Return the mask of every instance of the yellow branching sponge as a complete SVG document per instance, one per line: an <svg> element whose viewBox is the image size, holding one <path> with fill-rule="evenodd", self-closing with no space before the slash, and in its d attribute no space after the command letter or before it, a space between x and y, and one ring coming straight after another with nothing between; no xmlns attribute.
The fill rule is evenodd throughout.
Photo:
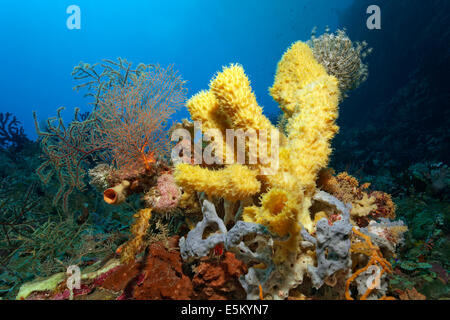
<svg viewBox="0 0 450 320"><path fill-rule="evenodd" d="M277 259L280 264L289 253L296 254L299 249L299 233L301 224L310 232L314 232L314 225L310 213L311 199L316 190L315 182L319 171L327 165L331 149L330 142L338 130L335 121L338 115L338 100L340 95L336 78L327 74L325 68L316 61L310 48L305 43L296 42L286 52L278 64L275 80L270 92L285 113L287 119L286 134L279 133L282 142L279 149L278 160L278 169L273 175L261 175L261 165L227 165L225 169L214 171L196 166L185 164L178 165L175 174L176 181L184 188L202 191L209 195L216 195L232 201L243 199L244 195L249 196L260 192L260 203L244 208L242 216L245 221L259 223L266 226L273 232L281 236L282 240L278 241L276 252ZM276 130L263 113L250 86L250 82L240 65L227 66L211 80L208 91L203 91L191 98L187 105L193 119L203 121L203 129L214 128L223 132L227 129L258 130Z"/></svg>
<svg viewBox="0 0 450 320"><path fill-rule="evenodd" d="M223 115L229 119L227 123L231 123L232 129L245 131L251 128L257 132L267 132L267 145L271 146L271 132L276 130L283 140L285 139L263 114L262 109L258 104L255 96L251 89L250 82L244 71L243 67L237 64L232 64L231 66L223 68L222 72L217 73L210 83L210 91L215 97L218 102ZM249 140L246 144L246 150L250 155L256 158L259 156L255 152L261 147L258 139L254 141ZM257 169L261 169L261 160L259 164L249 165L251 167ZM236 151L228 146L226 152ZM266 156L271 157L270 150Z"/></svg>
<svg viewBox="0 0 450 320"><path fill-rule="evenodd" d="M203 134L206 134L208 130L217 130L222 134L222 139L214 142L216 150L219 150L223 161L225 155L229 151L224 139L226 135L226 129L232 128L229 120L219 107L219 103L215 96L209 91L201 91L188 100L186 105L190 113L193 120L200 122Z"/></svg>
<svg viewBox="0 0 450 320"><path fill-rule="evenodd" d="M186 164L180 164L176 166L174 174L177 183L185 189L190 190L202 191L211 196L220 197L230 201L236 201L245 199L259 192L261 184L256 178L257 172L244 166L237 164L230 165L221 170L211 170L198 166L194 166Z"/></svg>
<svg viewBox="0 0 450 320"><path fill-rule="evenodd" d="M194 121L201 121L203 130L214 129L219 129L224 135L226 129L231 127L227 120L226 116L222 112L219 107L219 103L215 96L211 92L202 90L198 93L188 100L186 104L191 116Z"/></svg>

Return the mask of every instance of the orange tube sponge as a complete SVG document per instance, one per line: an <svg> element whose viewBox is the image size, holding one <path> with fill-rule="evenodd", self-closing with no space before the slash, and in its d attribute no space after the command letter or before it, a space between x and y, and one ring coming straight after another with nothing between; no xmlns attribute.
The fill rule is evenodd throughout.
<svg viewBox="0 0 450 320"><path fill-rule="evenodd" d="M125 201L127 194L128 189L130 186L130 182L126 180L124 180L119 184L112 188L106 189L104 192L104 201L109 204L115 204L113 205L119 204Z"/></svg>

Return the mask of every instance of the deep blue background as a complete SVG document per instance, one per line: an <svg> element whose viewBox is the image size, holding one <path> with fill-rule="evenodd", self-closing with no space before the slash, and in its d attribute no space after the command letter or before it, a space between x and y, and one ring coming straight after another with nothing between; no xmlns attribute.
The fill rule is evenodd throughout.
<svg viewBox="0 0 450 320"><path fill-rule="evenodd" d="M160 63L163 67L173 62L187 83L189 97L202 89L206 89L211 77L225 65L238 62L243 65L256 93L258 101L268 115L276 113L277 105L267 93L268 87L272 85L276 65L282 54L293 41L309 39L312 28L317 25L321 33L328 24L333 31L337 26L339 12L351 4L352 0L226 0L221 1L185 0L129 0L125 1L107 0L24 0L20 1L0 1L0 25L1 93L0 112L12 112L20 119L29 137L36 138L32 116L32 110L38 111L38 117L42 120L54 115L57 108L64 105L67 109L64 114L66 120L72 119L74 106L89 111L88 100L72 89L76 83L71 76L71 71L80 61L94 63L106 58L111 59L122 57L134 63ZM67 15L66 8L73 3L81 8L81 30L69 30L66 26ZM188 117L185 109L177 113L176 118ZM360 12L363 18L366 12Z"/></svg>

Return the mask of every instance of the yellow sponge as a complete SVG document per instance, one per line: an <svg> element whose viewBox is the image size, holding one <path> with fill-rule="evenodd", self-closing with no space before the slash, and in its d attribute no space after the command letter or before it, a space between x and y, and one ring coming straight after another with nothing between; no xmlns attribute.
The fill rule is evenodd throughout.
<svg viewBox="0 0 450 320"><path fill-rule="evenodd" d="M296 91L303 89L321 77L327 75L325 68L316 61L312 51L307 44L300 41L298 41L293 44L287 50L278 64L274 84L269 90L270 93L275 100L279 103L281 108L286 112L291 113L296 105L297 100Z"/></svg>
<svg viewBox="0 0 450 320"><path fill-rule="evenodd" d="M247 129L251 128L257 130L269 130L273 128L272 123L262 114L262 109L257 103L256 98L250 87L250 82L241 65L234 64L230 66L223 68L223 71L217 74L210 84L210 89L218 101L223 112L231 119L234 129Z"/></svg>
<svg viewBox="0 0 450 320"><path fill-rule="evenodd" d="M192 120L201 122L203 131L211 129L217 129L221 131L224 136L226 128L232 128L227 118L219 108L219 103L214 94L209 91L203 90L196 94L187 101L186 106L190 113Z"/></svg>
<svg viewBox="0 0 450 320"><path fill-rule="evenodd" d="M271 177L273 185L293 190L304 189L313 190L318 171L327 165L331 150L330 141L338 131L335 121L338 115L338 101L339 95L338 82L336 78L327 74L324 68L314 58L312 51L305 43L295 42L286 52L278 64L275 80L270 92L273 97L290 117L286 127L287 137L287 144L280 149L280 168L285 168L277 174Z"/></svg>
<svg viewBox="0 0 450 320"><path fill-rule="evenodd" d="M193 190L205 193L210 196L221 197L230 201L236 201L245 199L259 192L262 184L256 179L257 172L239 164L230 165L221 170L212 170L187 164L180 164L176 166L174 174L175 179L178 185L187 190Z"/></svg>
<svg viewBox="0 0 450 320"><path fill-rule="evenodd" d="M281 189L273 188L263 195L261 199L261 207L252 206L244 208L243 215L243 221L261 224L267 226L271 231L283 236L293 230L292 226L295 226L296 216L297 211L296 208L296 203L287 191Z"/></svg>

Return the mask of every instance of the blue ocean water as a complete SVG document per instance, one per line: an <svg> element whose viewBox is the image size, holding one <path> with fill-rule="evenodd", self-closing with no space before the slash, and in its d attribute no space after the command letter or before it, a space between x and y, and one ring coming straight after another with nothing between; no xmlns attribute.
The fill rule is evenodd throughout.
<svg viewBox="0 0 450 320"><path fill-rule="evenodd" d="M338 25L338 13L349 6L353 1L314 0L237 0L217 1L195 0L186 1L140 0L122 1L112 0L75 0L67 1L45 0L41 1L26 0L22 1L2 1L0 5L0 58L3 62L0 88L2 93L0 112L13 112L23 124L26 133L31 139L36 137L31 110L37 110L39 119L45 119L54 115L57 107L66 106L64 118L71 121L74 107L79 107L83 111L89 110L88 101L82 93L72 90L76 83L71 76L72 69L81 61L93 64L104 59L124 58L134 63L160 63L163 67L173 63L187 82L188 97L207 87L210 78L225 65L232 63L241 63L251 81L259 103L264 107L266 114L276 113L278 108L266 91L272 83L276 65L282 54L291 43L298 40L307 40L314 26L322 30L328 25L333 31ZM70 15L65 10L71 5L77 5L81 12L81 29L67 29L66 22ZM189 117L185 108L174 116L179 119Z"/></svg>

